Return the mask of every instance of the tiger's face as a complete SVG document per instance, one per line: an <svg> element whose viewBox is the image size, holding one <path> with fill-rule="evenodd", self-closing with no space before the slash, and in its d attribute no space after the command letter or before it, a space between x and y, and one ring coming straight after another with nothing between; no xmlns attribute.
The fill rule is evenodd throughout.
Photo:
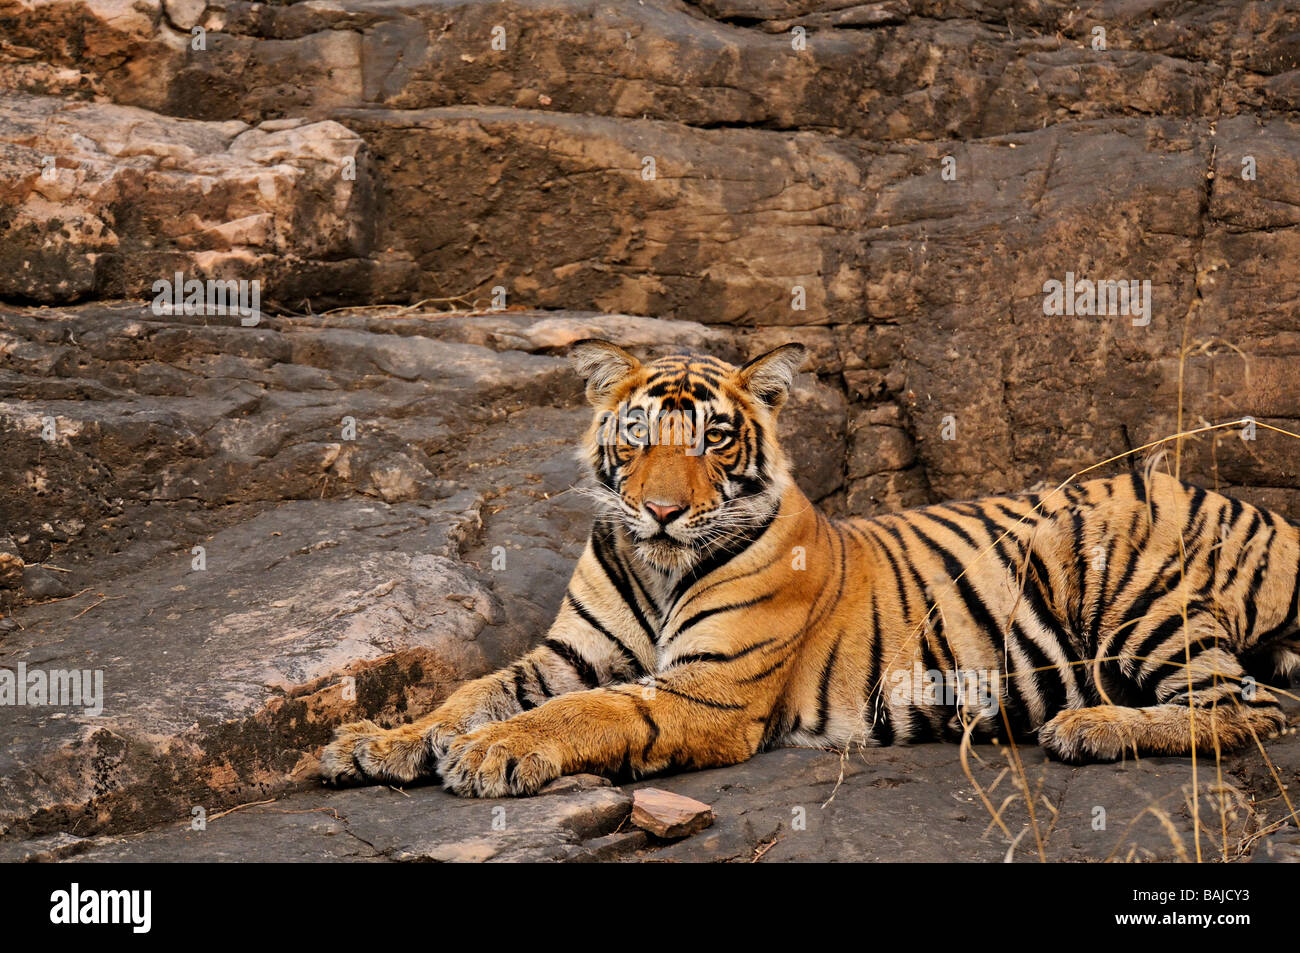
<svg viewBox="0 0 1300 953"><path fill-rule="evenodd" d="M610 342L587 340L576 343L570 353L576 367L587 378L587 394L596 411L581 454L598 484L594 494L606 518L617 519L633 539L643 560L664 571L685 570L703 553L736 539L751 527L760 526L775 513L790 477L776 437L776 417L806 352L801 344L787 344L738 368L712 356L670 355L645 364Z"/></svg>

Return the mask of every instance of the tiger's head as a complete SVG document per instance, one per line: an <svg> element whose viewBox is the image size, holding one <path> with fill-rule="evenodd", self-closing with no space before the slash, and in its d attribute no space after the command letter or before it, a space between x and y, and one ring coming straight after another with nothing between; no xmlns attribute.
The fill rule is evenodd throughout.
<svg viewBox="0 0 1300 953"><path fill-rule="evenodd" d="M776 434L776 418L807 351L801 344L786 344L737 367L714 357L682 354L666 356L644 364L623 349L607 341L588 339L573 344L570 357L586 381L586 395L596 411L581 452L597 483L593 494L606 517L620 521L646 563L666 572L686 570L713 547L724 546L773 517L791 480Z"/></svg>

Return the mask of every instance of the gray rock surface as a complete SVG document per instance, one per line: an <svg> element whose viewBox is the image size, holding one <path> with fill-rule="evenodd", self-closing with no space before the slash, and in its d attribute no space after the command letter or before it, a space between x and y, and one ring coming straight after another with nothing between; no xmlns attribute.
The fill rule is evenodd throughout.
<svg viewBox="0 0 1300 953"><path fill-rule="evenodd" d="M479 862L587 860L591 842L615 832L630 813L631 797L614 788L603 788L577 794L506 802L461 800L428 787L402 792L386 787L340 792L313 791L204 818L201 824L195 817L155 831L123 837L71 838L64 834L35 840L20 846L0 842L0 859L42 861L71 859L82 861L252 862L377 861Z"/></svg>
<svg viewBox="0 0 1300 953"><path fill-rule="evenodd" d="M954 746L927 745L848 753L785 749L763 754L740 766L644 780L623 788L600 787L527 799L464 800L430 786L301 792L210 818L202 831L187 818L150 832L120 836L77 837L61 834L20 842L0 840L0 860L156 861L209 861L264 860L407 861L848 862L1192 861L1199 854L1205 860L1296 861L1295 826L1278 791L1242 779L1268 769L1258 753L1224 757L1221 783L1214 763L1200 765L1198 817L1193 814L1190 763L1179 759L1150 759L1125 765L1075 768L1045 761L1037 749L1020 750L1027 786L1017 783L1008 753L992 745L973 748L968 779ZM664 841L631 827L632 791L655 787L708 803L717 819L710 827L685 839ZM1270 747L1273 764L1294 780L1300 747L1294 734ZM1030 819L1023 791L1033 792L1036 814Z"/></svg>

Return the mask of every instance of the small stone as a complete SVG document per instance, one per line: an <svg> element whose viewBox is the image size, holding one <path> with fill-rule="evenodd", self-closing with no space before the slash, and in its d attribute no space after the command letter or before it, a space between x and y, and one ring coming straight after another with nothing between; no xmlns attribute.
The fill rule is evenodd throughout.
<svg viewBox="0 0 1300 953"><path fill-rule="evenodd" d="M612 786L612 782L604 777L591 774L577 774L560 777L550 782L541 788L536 794L540 795L563 794L576 793L594 789Z"/></svg>
<svg viewBox="0 0 1300 953"><path fill-rule="evenodd" d="M705 829L713 823L714 816L710 806L694 799L655 788L642 788L634 792L633 808L631 819L633 824L662 839L676 839L685 837Z"/></svg>
<svg viewBox="0 0 1300 953"><path fill-rule="evenodd" d="M72 594L72 590L59 574L41 568L37 566L28 566L23 570L22 577L23 588L27 596L38 601L47 599L67 597Z"/></svg>
<svg viewBox="0 0 1300 953"><path fill-rule="evenodd" d="M164 0L164 8L168 16L177 27L184 30L189 30L201 21L206 9L206 0Z"/></svg>

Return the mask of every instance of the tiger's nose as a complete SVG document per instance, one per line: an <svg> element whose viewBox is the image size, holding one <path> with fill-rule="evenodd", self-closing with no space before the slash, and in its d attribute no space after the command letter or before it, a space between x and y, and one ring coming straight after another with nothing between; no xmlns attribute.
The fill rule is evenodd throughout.
<svg viewBox="0 0 1300 953"><path fill-rule="evenodd" d="M670 503L661 503L646 501L645 506L661 525L666 525L686 511L686 506Z"/></svg>

